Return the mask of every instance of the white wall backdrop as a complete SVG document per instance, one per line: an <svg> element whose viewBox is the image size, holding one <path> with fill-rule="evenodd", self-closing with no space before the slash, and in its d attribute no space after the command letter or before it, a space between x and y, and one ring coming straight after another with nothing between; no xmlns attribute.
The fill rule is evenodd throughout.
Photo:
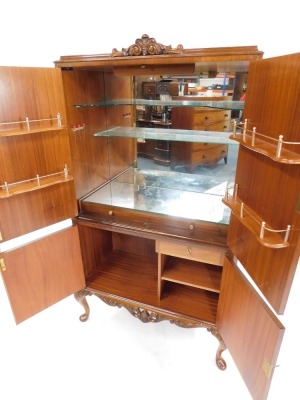
<svg viewBox="0 0 300 400"><path fill-rule="evenodd" d="M122 1L80 0L2 0L0 7L0 65L52 66L54 61L62 55L104 53L110 53L113 48L127 47L145 32L161 43L174 46L181 43L185 48L202 47L214 47L248 45L256 45L269 57L295 52L299 50L298 42L299 32L299 15L295 9L297 1L293 0L275 0L271 2L260 0L216 0L212 1L188 0L177 2L170 0L151 0L150 2L133 0Z"/></svg>

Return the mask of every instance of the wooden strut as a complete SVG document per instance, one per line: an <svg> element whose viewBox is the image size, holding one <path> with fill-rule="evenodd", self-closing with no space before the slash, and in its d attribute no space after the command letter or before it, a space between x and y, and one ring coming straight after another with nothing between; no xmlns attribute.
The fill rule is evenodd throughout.
<svg viewBox="0 0 300 400"><path fill-rule="evenodd" d="M85 311L79 318L82 323L88 320L90 313L90 309L86 297L91 295L95 295L107 305L120 308L123 307L129 311L131 315L137 318L143 323L147 323L151 322L155 323L167 320L172 324L174 324L179 327L186 328L206 328L211 334L217 338L219 342L219 346L216 353L216 361L217 367L221 370L225 370L227 367L226 363L222 356L223 351L227 348L216 326L203 322L198 322L193 320L183 319L177 319L167 313L154 311L149 308L129 305L124 301L109 298L98 293L85 289L84 289L74 294L75 299L82 305Z"/></svg>

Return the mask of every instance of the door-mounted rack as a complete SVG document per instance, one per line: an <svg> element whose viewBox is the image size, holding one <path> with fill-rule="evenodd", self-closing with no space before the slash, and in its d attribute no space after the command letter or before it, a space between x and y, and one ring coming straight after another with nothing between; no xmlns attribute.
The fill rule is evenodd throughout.
<svg viewBox="0 0 300 400"><path fill-rule="evenodd" d="M0 136L7 136L31 133L48 130L55 130L63 128L62 122L62 118L61 113L57 113L56 117L51 118L35 119L30 119L27 117L23 120L8 122L4 122L0 123ZM45 124L45 127L40 125ZM36 127L38 123L40 126Z"/></svg>
<svg viewBox="0 0 300 400"><path fill-rule="evenodd" d="M278 139L257 132L255 127L251 130L247 128L248 120L247 122L247 118L243 123L239 124L235 121L234 122L233 134L230 138L237 141L244 146L255 151L265 155L277 162L285 164L300 164L300 154L293 151L287 149L287 147L291 146L295 147L300 146L300 142L289 142L283 140L284 135L279 135Z"/></svg>
<svg viewBox="0 0 300 400"><path fill-rule="evenodd" d="M230 208L232 212L246 228L252 232L256 237L259 242L264 246L272 248L284 248L290 246L288 241L291 229L291 225L287 225L286 229L280 229L278 230L271 227L248 206L238 198L238 184L236 184L232 196L228 191L233 188L227 188L223 202Z"/></svg>
<svg viewBox="0 0 300 400"><path fill-rule="evenodd" d="M41 176L37 174L35 177L20 181L10 183L4 182L4 184L0 185L0 199L9 197L15 195L30 191L36 190L59 183L72 180L73 179L69 174L69 170L67 165L65 163L64 170L54 173Z"/></svg>

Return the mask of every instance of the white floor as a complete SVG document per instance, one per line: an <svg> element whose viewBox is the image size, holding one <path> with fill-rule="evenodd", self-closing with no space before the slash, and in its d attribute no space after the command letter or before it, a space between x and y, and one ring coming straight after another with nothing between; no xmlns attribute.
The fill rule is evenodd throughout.
<svg viewBox="0 0 300 400"><path fill-rule="evenodd" d="M216 339L204 329L189 329L179 328L167 322L145 324L134 318L124 309L109 307L96 297L89 297L88 301L91 307L91 318L83 324L78 318L83 311L80 305L71 296L19 325L15 325L6 295L2 280L0 280L0 399L5 400L52 400L92 398L107 400L128 399L132 400L169 399L214 399L247 400L251 398L227 350L223 353L227 363L227 371L221 371L216 367L214 358L218 343ZM294 395L290 399L299 399L298 385L289 371L298 371L298 367L296 354L291 366L288 358L299 352L299 348L290 346L296 338L296 331L286 330L287 341L283 347L283 363L280 372L276 370L271 388L269 399L276 400L286 399L286 388ZM292 300L300 299L295 287L292 294Z"/></svg>

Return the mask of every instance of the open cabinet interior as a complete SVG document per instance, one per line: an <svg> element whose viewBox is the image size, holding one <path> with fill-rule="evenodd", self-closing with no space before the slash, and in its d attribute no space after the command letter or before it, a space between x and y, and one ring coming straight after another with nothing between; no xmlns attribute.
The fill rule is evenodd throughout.
<svg viewBox="0 0 300 400"><path fill-rule="evenodd" d="M277 313L283 313L299 255L299 174L300 154L297 136L300 127L296 117L299 88L299 55L291 55L288 59L261 60L263 53L254 46L208 49L168 48L145 36L125 51L87 56L62 56L51 69L0 68L3 99L0 108L0 155L4 166L0 173L0 220L1 244L49 225L71 219L72 226L24 245L1 251L1 273L18 323L72 293L85 309L81 321L87 320L90 312L87 297L93 294L109 305L124 307L143 322L169 321L180 327L202 327L212 333L219 342L216 359L219 369L227 368L221 353L231 345L239 368L244 371L262 369L263 373L242 374L251 393L261 399L267 396L284 328L263 300L256 301L257 293L241 273L235 261L242 264ZM264 327L270 323L269 347L266 355L264 346L255 346L255 335L247 336L248 327L243 316L233 305L238 304L249 313L249 321L256 325L258 337L265 334ZM288 96L282 96L281 84L288 88ZM279 146L272 141L282 134ZM240 100L246 89L246 101ZM246 355L250 348L253 358ZM247 339L247 350L242 347Z"/></svg>

